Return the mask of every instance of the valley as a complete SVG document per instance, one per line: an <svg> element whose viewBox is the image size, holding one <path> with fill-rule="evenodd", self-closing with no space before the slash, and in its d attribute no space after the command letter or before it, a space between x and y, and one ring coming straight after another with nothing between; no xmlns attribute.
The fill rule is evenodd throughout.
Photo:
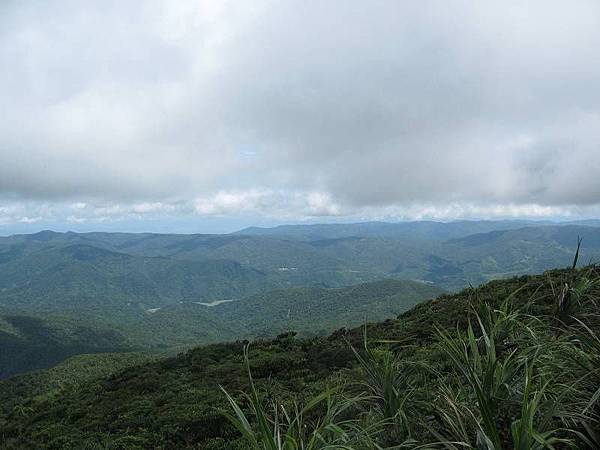
<svg viewBox="0 0 600 450"><path fill-rule="evenodd" d="M590 264L600 258L600 228L591 225L518 222L421 222L390 224L380 223L288 226L269 229L251 229L228 235L186 235L111 233L66 233L44 232L0 238L0 340L4 350L0 358L0 377L28 370L50 367L76 354L122 351L169 351L174 353L194 345L273 336L292 329L304 336L324 335L338 328L394 317L423 300L492 280L569 265L578 236L583 239L580 260Z"/></svg>

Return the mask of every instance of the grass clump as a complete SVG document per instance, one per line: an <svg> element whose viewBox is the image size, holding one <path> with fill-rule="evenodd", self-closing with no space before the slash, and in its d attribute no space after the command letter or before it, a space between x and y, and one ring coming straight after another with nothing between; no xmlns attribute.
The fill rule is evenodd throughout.
<svg viewBox="0 0 600 450"><path fill-rule="evenodd" d="M229 418L253 449L267 450L328 448L365 449L435 448L491 450L513 449L517 450L579 448L598 448L600 391L600 340L598 332L597 289L600 278L594 266L580 272L573 269L566 274L569 298L576 302L577 308L563 308L558 322L556 313L540 314L548 297L539 294L543 289L539 286L523 298L523 286L511 293L497 306L484 299L472 298L465 322L458 321L454 331L438 324L426 353L415 346L409 350L393 340L374 340L375 346L368 345L365 332L361 351L348 343L358 367L348 375L353 396L347 396L342 403L332 400L343 393L345 389L325 390L302 408L295 405L290 411L279 404L268 419L261 405L250 374L251 392L248 398L253 420L249 420L238 403L226 394L234 413ZM303 421L308 412L319 414L307 423Z"/></svg>
<svg viewBox="0 0 600 450"><path fill-rule="evenodd" d="M294 402L289 405L275 401L271 404L271 415L261 400L253 380L248 359L248 349L246 345L244 352L250 386L250 393L244 395L252 418L252 423L238 403L225 389L221 388L225 395L233 412L223 412L229 420L242 435L251 450L311 450L344 449L352 450L358 446L371 446L370 433L361 428L357 420L343 417L359 401L355 398L344 398L339 395L340 388L332 388L324 391L301 406ZM320 414L312 414L318 410Z"/></svg>

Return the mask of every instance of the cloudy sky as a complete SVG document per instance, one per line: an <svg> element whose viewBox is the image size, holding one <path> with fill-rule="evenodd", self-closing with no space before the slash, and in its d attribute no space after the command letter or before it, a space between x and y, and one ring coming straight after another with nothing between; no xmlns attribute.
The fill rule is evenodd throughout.
<svg viewBox="0 0 600 450"><path fill-rule="evenodd" d="M316 221L438 219L512 217L600 217L600 1L585 1L371 1L335 0L269 1L52 1L2 0L0 10L0 233L53 227L59 229L154 229L180 231L229 231L245 225Z"/></svg>

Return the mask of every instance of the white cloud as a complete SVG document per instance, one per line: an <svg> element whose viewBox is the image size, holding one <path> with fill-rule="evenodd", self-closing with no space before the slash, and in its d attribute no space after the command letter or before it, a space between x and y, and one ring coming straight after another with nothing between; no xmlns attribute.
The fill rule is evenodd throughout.
<svg viewBox="0 0 600 450"><path fill-rule="evenodd" d="M483 216L539 216L597 214L600 199L600 63L600 3L593 1L470 2L465 0L409 2L194 1L190 2L82 2L63 0L48 4L31 1L3 2L0 6L0 197L0 222L53 218L57 220L116 220L128 217L257 214L298 220L318 216L437 218Z"/></svg>
<svg viewBox="0 0 600 450"><path fill-rule="evenodd" d="M298 191L294 192L264 189L262 190L236 191L222 191L212 196L196 199L194 203L195 212L200 215L216 215L231 216L243 214L250 215L261 215L281 219L289 218L300 219L308 217L327 216L335 216L340 214L339 206L333 203L328 194L314 191L308 192Z"/></svg>

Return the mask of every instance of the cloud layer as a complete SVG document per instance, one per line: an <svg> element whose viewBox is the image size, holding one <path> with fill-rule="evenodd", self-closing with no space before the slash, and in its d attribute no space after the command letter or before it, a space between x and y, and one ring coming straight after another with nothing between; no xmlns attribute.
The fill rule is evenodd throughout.
<svg viewBox="0 0 600 450"><path fill-rule="evenodd" d="M74 0L48 3L35 1L3 2L0 8L0 175L0 223L51 217L76 220L156 214L225 215L262 214L289 219L328 216L394 217L528 216L594 214L600 202L600 10L599 2L518 1L494 2L448 1L396 2L327 1L177 2L79 2Z"/></svg>

